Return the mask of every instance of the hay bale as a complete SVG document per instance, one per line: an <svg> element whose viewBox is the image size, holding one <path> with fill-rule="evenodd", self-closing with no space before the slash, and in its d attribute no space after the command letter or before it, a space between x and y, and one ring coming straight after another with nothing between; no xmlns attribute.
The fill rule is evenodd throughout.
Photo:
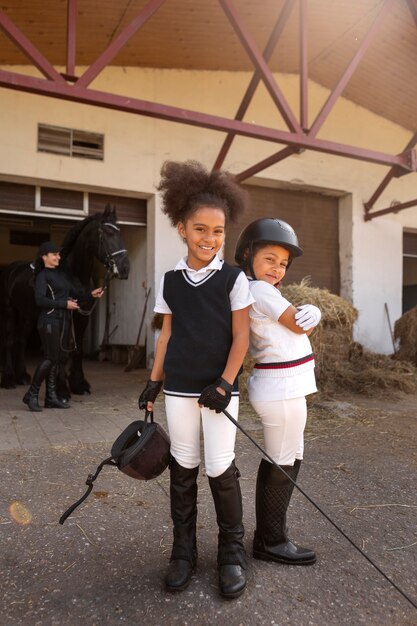
<svg viewBox="0 0 417 626"><path fill-rule="evenodd" d="M396 321L394 327L394 338L399 341L399 348L396 354L397 359L410 362L417 365L417 307L414 307Z"/></svg>

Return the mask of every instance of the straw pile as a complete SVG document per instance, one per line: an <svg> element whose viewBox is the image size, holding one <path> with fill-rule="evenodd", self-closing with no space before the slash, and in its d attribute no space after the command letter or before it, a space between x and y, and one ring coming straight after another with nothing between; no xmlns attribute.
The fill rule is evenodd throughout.
<svg viewBox="0 0 417 626"><path fill-rule="evenodd" d="M417 307L414 307L395 322L394 329L394 338L399 341L399 348L396 354L396 358L404 361L408 361L416 365L417 365Z"/></svg>
<svg viewBox="0 0 417 626"><path fill-rule="evenodd" d="M358 343L353 341L353 325L357 318L357 311L351 304L339 296L332 294L327 290L311 287L309 279L303 279L300 284L292 284L282 288L280 293L295 306L305 303L315 304L322 311L322 318L319 325L310 336L310 339L316 359L316 375L319 390L328 396L340 390L369 395L383 391L403 391L410 394L417 390L417 371L411 364L397 361L388 356L367 351Z"/></svg>

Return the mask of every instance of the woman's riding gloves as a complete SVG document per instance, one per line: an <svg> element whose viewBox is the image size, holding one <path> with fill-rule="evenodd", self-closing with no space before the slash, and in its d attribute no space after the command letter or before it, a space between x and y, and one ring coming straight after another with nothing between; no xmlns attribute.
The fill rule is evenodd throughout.
<svg viewBox="0 0 417 626"><path fill-rule="evenodd" d="M146 410L148 401L154 403L158 395L161 390L163 383L163 381L156 381L148 380L146 386L139 396L138 403L139 409Z"/></svg>
<svg viewBox="0 0 417 626"><path fill-rule="evenodd" d="M319 308L311 304L308 304L297 307L298 311L295 315L296 324L306 331L318 325L320 321L321 317L321 312Z"/></svg>
<svg viewBox="0 0 417 626"><path fill-rule="evenodd" d="M221 377L215 383L211 384L204 388L198 400L198 404L215 411L217 413L223 412L227 407L231 399L233 386ZM218 388L225 390L225 394L220 393L217 389Z"/></svg>

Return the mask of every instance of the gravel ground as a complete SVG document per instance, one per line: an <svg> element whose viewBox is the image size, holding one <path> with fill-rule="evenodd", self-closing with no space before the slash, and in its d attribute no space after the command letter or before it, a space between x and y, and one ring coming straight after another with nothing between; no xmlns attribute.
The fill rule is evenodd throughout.
<svg viewBox="0 0 417 626"><path fill-rule="evenodd" d="M57 521L64 510L84 493L86 476L109 454L109 442L100 441L0 452L0 565L2 625L47 626L142 624L151 626L227 624L231 626L272 625L352 625L405 626L417 624L417 610L359 554L301 493L295 490L288 518L292 539L317 551L318 560L315 566L299 567L274 564L249 559L248 584L244 596L228 602L218 596L216 572L216 528L214 510L207 479L202 468L199 479L198 566L188 590L178 594L167 594L163 587L163 577L168 561L172 534L169 515L168 472L150 482L134 481L110 466L104 468L89 499L61 526ZM413 601L417 603L416 405L417 397L405 396L368 399L358 396L318 401L311 407L306 437L306 455L300 475L300 486ZM89 375L103 402L78 399L73 410L87 411L91 423L96 412L103 416L103 406L114 415L115 407L123 414L137 401L137 387L120 367L107 365L108 381L100 390L101 367L91 364ZM237 433L237 464L241 471L247 548L250 555L254 523L254 489L260 453L242 433ZM262 443L260 426L248 405L243 403L240 421L256 440ZM162 401L158 401L158 420L165 425ZM147 372L142 371L134 376L144 381Z"/></svg>

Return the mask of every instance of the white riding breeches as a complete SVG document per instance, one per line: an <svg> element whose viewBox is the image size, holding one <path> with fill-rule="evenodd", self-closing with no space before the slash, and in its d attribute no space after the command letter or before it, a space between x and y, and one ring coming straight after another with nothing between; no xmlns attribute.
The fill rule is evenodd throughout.
<svg viewBox="0 0 417 626"><path fill-rule="evenodd" d="M193 397L189 398L165 395L165 401L168 429L171 442L171 454L181 466L190 469L198 466L201 460L200 433L202 424L204 443L204 457L207 476L215 478L225 472L231 464L235 457L235 451L236 427L225 415L203 407L198 407L198 398ZM236 421L238 419L239 401L239 396L232 396L227 410Z"/></svg>
<svg viewBox="0 0 417 626"><path fill-rule="evenodd" d="M307 416L307 406L305 397L300 397L291 399L275 401L251 401L253 408L261 418L264 434L265 450L272 459L280 465L294 465L295 459L303 459L304 439L304 432Z"/></svg>

